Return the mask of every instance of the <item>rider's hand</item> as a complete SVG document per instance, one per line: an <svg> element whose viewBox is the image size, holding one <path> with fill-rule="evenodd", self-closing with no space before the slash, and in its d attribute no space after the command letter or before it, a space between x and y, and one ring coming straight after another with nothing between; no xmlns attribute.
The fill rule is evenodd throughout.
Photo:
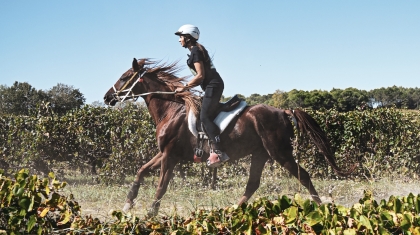
<svg viewBox="0 0 420 235"><path fill-rule="evenodd" d="M188 87L186 86L182 87L178 87L175 91L175 92L179 93L184 91L188 89Z"/></svg>

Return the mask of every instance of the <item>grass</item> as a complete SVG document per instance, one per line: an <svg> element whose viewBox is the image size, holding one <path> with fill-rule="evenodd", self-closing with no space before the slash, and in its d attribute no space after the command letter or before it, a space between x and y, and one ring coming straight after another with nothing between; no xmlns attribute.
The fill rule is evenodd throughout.
<svg viewBox="0 0 420 235"><path fill-rule="evenodd" d="M200 177L188 177L184 179L178 176L174 177L161 203L160 215L171 215L175 213L181 216L188 216L195 210L204 209L222 208L236 204L244 192L248 176L244 175L230 176L229 172L220 170L218 175L219 179L216 190L212 190ZM387 199L392 195L397 196L405 196L409 193L420 194L418 179L410 178L401 178L395 179L386 178L374 180L323 180L313 179L314 184L323 202L332 202L349 207L356 203L363 195L364 190L372 190L376 200ZM72 193L81 206L83 215L91 215L105 221L110 220L109 211L122 209L133 178L129 176L122 185L107 186L94 183L91 177L76 174L67 177L66 181L70 184L63 190L66 195ZM251 201L258 197L264 197L274 200L280 195L285 195L292 197L297 192L304 198L310 198L308 191L294 178L289 177L284 171L280 170L278 166L274 165L274 170L266 167L263 174L260 187L251 199ZM139 194L136 200L136 204L130 212L140 217L144 216L152 202L154 197L158 176L156 175L146 178L145 184L140 187Z"/></svg>

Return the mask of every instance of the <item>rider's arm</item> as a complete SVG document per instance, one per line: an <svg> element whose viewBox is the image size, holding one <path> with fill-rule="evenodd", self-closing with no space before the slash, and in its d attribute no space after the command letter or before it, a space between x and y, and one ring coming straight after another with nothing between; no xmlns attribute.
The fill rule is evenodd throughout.
<svg viewBox="0 0 420 235"><path fill-rule="evenodd" d="M194 63L195 71L196 69L196 74L192 80L188 82L186 86L177 88L175 91L178 92L182 92L188 89L192 88L201 84L205 77L204 69L204 65L202 61L199 61Z"/></svg>
<svg viewBox="0 0 420 235"><path fill-rule="evenodd" d="M199 61L194 63L194 66L197 73L191 81L190 80L186 86L187 89L190 88L200 85L204 79L205 78L204 67L203 61Z"/></svg>

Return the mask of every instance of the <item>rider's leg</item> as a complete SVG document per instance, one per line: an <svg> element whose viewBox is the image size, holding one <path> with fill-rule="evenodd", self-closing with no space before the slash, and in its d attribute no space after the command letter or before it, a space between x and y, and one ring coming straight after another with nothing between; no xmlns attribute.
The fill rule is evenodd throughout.
<svg viewBox="0 0 420 235"><path fill-rule="evenodd" d="M219 143L220 143L220 129L213 121L215 117L216 111L218 107L221 96L223 92L223 84L209 84L206 88L205 93L203 99L202 107L200 117L207 134L212 143L213 152L214 152L219 156L212 156L215 158L219 158L217 162L224 161L222 162L229 160L229 158L226 154L221 151ZM217 164L214 165L217 166Z"/></svg>

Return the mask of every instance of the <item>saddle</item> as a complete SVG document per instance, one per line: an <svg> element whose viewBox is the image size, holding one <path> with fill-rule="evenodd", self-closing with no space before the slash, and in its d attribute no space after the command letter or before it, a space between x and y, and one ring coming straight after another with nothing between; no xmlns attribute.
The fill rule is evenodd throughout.
<svg viewBox="0 0 420 235"><path fill-rule="evenodd" d="M239 105L242 100L236 95L232 97L232 98L225 102L221 102L220 101L219 106L216 112L218 115L222 112L229 112L235 109ZM196 124L196 128L198 132L204 132L204 129L201 120L197 119Z"/></svg>
<svg viewBox="0 0 420 235"><path fill-rule="evenodd" d="M236 94L229 101L219 103L216 119L215 117L214 122L219 128L221 134L236 116L237 117L244 109L248 105L245 101L240 99ZM206 139L209 145L210 145L208 137L204 130L202 123L191 111L188 115L188 125L189 129L194 136L197 137L197 145L194 152L195 152L196 158L201 158L204 152L203 149Z"/></svg>

